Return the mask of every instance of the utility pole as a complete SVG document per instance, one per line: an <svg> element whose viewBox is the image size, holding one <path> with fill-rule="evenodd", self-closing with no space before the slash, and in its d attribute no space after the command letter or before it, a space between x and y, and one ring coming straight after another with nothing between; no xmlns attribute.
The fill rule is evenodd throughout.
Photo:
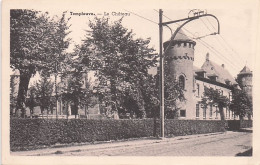
<svg viewBox="0 0 260 165"><path fill-rule="evenodd" d="M220 25L219 21L216 16L215 16L211 14L207 14L207 12L206 11L202 11L198 9L194 9L190 11L187 18L185 18L177 20L165 22L162 22L162 19L163 13L162 9L159 9L159 45L160 51L159 49L160 61L160 79L159 83L160 103L160 110L161 124L160 122L161 128L161 138L164 138L164 62L163 43L163 26L167 26L171 31L171 28L167 25L169 24L186 21L178 27L175 31L171 37L171 41L174 41L174 39L178 32L183 26L192 21L201 18L199 17L203 17L207 16L212 17L215 19L216 19L218 26L218 31L214 33L213 33L209 35L213 35L220 34ZM166 51L168 50L164 50L164 52Z"/></svg>
<svg viewBox="0 0 260 165"><path fill-rule="evenodd" d="M161 137L164 138L164 59L162 51L163 47L162 43L163 37L162 39L163 31L162 18L163 12L161 8L159 11L159 43L160 53L159 51L160 57L160 79L159 83L160 89L160 110L161 124L160 122L161 130Z"/></svg>

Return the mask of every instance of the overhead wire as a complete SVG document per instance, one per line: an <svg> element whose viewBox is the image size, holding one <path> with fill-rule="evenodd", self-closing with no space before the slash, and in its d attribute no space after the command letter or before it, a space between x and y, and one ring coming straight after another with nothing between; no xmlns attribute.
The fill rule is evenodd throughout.
<svg viewBox="0 0 260 165"><path fill-rule="evenodd" d="M213 53L216 55L222 56L221 57L222 60L225 59L224 61L228 61L233 69L239 70L239 67L235 65L234 64L234 63L229 60L229 59L222 55L223 54L218 51L213 47L201 39L202 38L210 35L206 35L201 37L196 37L198 38L188 36L185 34L178 32L181 34L185 35L190 38L192 38L196 40L202 44L203 46L212 51L214 51ZM185 28L183 26L182 29L183 29L187 32L193 36L194 36L194 34ZM170 20L172 20L172 19L163 14L164 17ZM177 23L176 23L179 27L181 25ZM160 12L158 11L154 9L156 12Z"/></svg>
<svg viewBox="0 0 260 165"><path fill-rule="evenodd" d="M219 34L220 38L224 41L227 46L227 48L228 48L232 51L234 51L232 52L236 54L241 58L234 57L231 53L231 56L233 56L233 58L240 59L242 58L243 60L247 60L241 56L240 55L238 52L233 49L230 45L224 38L221 34ZM213 28L215 29L215 28L211 22L210 22L208 18L206 18L206 19Z"/></svg>
<svg viewBox="0 0 260 165"><path fill-rule="evenodd" d="M207 36L211 35L213 34L204 35L206 36L196 37L191 37L186 35L186 34L179 32L179 33L184 35L188 37L196 40L202 44L203 46L212 51L212 53L216 55L223 60L231 64L230 65L234 70L236 67L236 70L240 68L239 67L235 65L234 64L234 63L224 56L217 50L212 46L201 39ZM128 10L124 10L131 13L139 17L148 21L157 25L159 24L155 22L150 19L133 12ZM195 36L194 34L185 28L183 27L182 29L193 36ZM171 19L165 15L163 14L164 17L170 20L173 20ZM176 23L179 27L181 25L177 23ZM156 12L160 12L158 11L154 9Z"/></svg>
<svg viewBox="0 0 260 165"><path fill-rule="evenodd" d="M133 14L139 17L151 22L157 24L158 26L158 23L147 18L135 13L124 9L124 10Z"/></svg>
<svg viewBox="0 0 260 165"><path fill-rule="evenodd" d="M223 46L223 44L219 39L218 37L214 37L214 39L218 42L220 46L224 48L225 51L229 54L230 54L226 48L224 44ZM210 33L211 33L211 31L209 27L207 25L203 20L204 19L200 18L201 22L203 23ZM242 61L241 61L237 58L235 58L231 53L232 58L235 59L236 59L236 61L240 63L242 65L243 64ZM206 18L207 20L210 24L214 31L216 31L216 29L209 21L207 17ZM217 34L216 32L215 34Z"/></svg>

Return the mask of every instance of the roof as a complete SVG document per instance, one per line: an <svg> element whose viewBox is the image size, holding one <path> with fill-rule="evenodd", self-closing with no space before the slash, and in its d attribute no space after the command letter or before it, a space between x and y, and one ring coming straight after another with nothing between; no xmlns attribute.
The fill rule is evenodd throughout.
<svg viewBox="0 0 260 165"><path fill-rule="evenodd" d="M218 76L218 77L217 81L225 84L227 82L225 81L229 81L233 84L237 84L237 83L233 77L229 72L228 70L227 70L223 67L213 62L208 59L207 59L202 66L201 69L205 70L207 74L205 75L210 76L214 75Z"/></svg>
<svg viewBox="0 0 260 165"><path fill-rule="evenodd" d="M194 41L185 34L181 28L176 35L174 39L174 41L182 41L191 42L195 44L197 42ZM164 43L171 41L170 40L173 38L173 34L170 39Z"/></svg>
<svg viewBox="0 0 260 165"><path fill-rule="evenodd" d="M244 66L244 67L240 72L239 74L252 74L252 71L246 66Z"/></svg>

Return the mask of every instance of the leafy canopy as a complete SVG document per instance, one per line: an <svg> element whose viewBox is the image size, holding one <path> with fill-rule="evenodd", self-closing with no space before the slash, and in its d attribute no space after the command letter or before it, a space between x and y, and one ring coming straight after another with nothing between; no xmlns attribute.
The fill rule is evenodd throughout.
<svg viewBox="0 0 260 165"><path fill-rule="evenodd" d="M135 33L122 26L122 19L114 22L110 23L108 18L95 18L94 21L90 21L89 27L90 25L91 32L86 34L86 38L83 42L78 51L79 57L83 63L93 70L96 70L95 74L98 84L95 89L95 94L99 97L100 101L113 106L112 110L117 111L121 109L129 110L129 104L126 100L130 97L135 102L139 110L144 110L144 101L142 88L149 78L148 77L148 69L151 67L156 65L158 55L154 54L155 49L149 47L150 39L134 38Z"/></svg>

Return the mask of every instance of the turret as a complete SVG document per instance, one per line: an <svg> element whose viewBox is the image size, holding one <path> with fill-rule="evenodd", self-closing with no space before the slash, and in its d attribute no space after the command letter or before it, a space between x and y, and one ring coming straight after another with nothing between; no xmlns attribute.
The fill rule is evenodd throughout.
<svg viewBox="0 0 260 165"><path fill-rule="evenodd" d="M170 78L174 78L176 80L180 82L182 82L184 88L187 92L191 92L193 88L193 71L194 51L194 47L197 43L195 42L186 36L182 30L180 30L177 34L173 41L171 41L171 39L163 44L165 53L166 67L166 72Z"/></svg>
<svg viewBox="0 0 260 165"><path fill-rule="evenodd" d="M253 75L251 70L250 72L250 70L246 65L240 72L237 76L237 81L241 89L245 91L248 95L251 99L252 97L252 77Z"/></svg>
<svg viewBox="0 0 260 165"><path fill-rule="evenodd" d="M194 49L195 44L197 43L195 42L186 36L182 30L180 30L177 34L173 41L171 37L171 39L167 41L163 44L165 53L165 73L168 78L169 76L169 79L177 81L183 89L185 94L186 102L181 102L177 104L178 108L180 108L180 117L191 117L192 115L192 110L194 109L193 104L192 98L194 78L193 73Z"/></svg>

